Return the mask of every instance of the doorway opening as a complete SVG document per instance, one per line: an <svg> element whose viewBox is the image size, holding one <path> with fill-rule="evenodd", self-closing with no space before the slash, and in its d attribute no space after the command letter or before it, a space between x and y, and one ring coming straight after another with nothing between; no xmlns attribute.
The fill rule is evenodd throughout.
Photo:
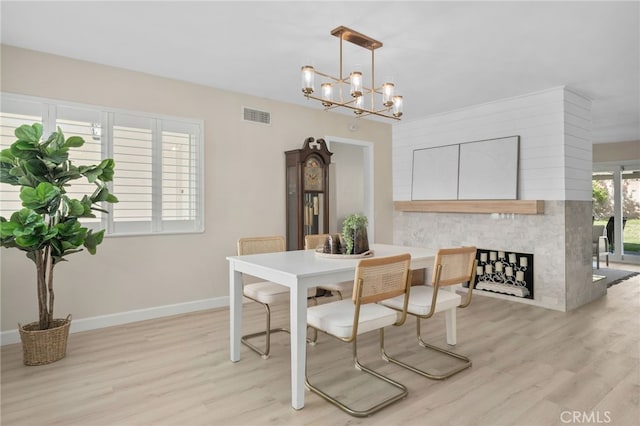
<svg viewBox="0 0 640 426"><path fill-rule="evenodd" d="M329 149L333 154L331 161L330 216L329 229L336 232L341 232L343 219L348 214L357 213L365 215L368 219L368 236L370 243L375 241L375 229L373 179L373 142L327 136L325 138Z"/></svg>
<svg viewBox="0 0 640 426"><path fill-rule="evenodd" d="M640 263L640 169L627 170L623 169L613 171L600 171L593 173L592 181L593 211L593 224L605 226L609 244L609 251L614 260L636 262Z"/></svg>

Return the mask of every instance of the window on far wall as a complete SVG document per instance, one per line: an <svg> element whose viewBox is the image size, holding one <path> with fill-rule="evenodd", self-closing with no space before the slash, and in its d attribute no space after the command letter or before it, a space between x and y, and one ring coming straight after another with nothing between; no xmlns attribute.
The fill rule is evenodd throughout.
<svg viewBox="0 0 640 426"><path fill-rule="evenodd" d="M0 112L0 149L5 149L15 141L14 130L22 124L43 123L45 138L59 126L66 137L80 135L86 142L80 149L71 149L71 158L76 165L97 164L104 158L113 158L116 164L114 179L109 190L119 198L119 203L107 205L110 215L96 214L97 218L82 220L86 226L105 227L108 235L133 235L202 232L204 208L203 173L204 126L202 121L146 114L16 95L3 94ZM21 207L18 195L19 188L0 183L0 215L7 216ZM83 180L74 181L69 193L77 198L94 191L95 185Z"/></svg>

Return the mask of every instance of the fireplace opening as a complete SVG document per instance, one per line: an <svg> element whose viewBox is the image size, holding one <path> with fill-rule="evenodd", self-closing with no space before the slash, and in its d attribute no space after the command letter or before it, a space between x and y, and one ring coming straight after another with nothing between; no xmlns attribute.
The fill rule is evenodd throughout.
<svg viewBox="0 0 640 426"><path fill-rule="evenodd" d="M476 258L478 262L476 274L475 289L485 291L510 295L516 297L534 299L533 270L533 254L508 251L485 249L477 249Z"/></svg>

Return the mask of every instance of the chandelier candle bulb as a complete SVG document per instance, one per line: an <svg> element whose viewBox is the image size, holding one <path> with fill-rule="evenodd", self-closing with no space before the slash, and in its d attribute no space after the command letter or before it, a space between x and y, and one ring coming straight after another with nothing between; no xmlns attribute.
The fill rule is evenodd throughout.
<svg viewBox="0 0 640 426"><path fill-rule="evenodd" d="M516 254L514 253L510 253L509 256L509 263L514 264L516 263Z"/></svg>
<svg viewBox="0 0 640 426"><path fill-rule="evenodd" d="M490 252L490 260L492 261L496 261L497 259L497 253L495 252Z"/></svg>
<svg viewBox="0 0 640 426"><path fill-rule="evenodd" d="M306 94L310 94L314 92L314 74L315 76L314 67L306 65L302 67L301 71L302 73L302 91Z"/></svg>
<svg viewBox="0 0 640 426"><path fill-rule="evenodd" d="M362 97L363 84L363 80L362 73L358 71L353 71L350 75L350 79L351 87L350 92L352 97L357 98L355 99Z"/></svg>
<svg viewBox="0 0 640 426"><path fill-rule="evenodd" d="M394 84L389 82L385 82L382 87L383 103L384 106L389 107L393 105L394 91Z"/></svg>
<svg viewBox="0 0 640 426"><path fill-rule="evenodd" d="M520 266L523 267L527 267L528 265L528 259L525 257L521 257L520 260Z"/></svg>
<svg viewBox="0 0 640 426"><path fill-rule="evenodd" d="M403 97L397 95L393 97L393 116L397 118L400 118L403 114Z"/></svg>
<svg viewBox="0 0 640 426"><path fill-rule="evenodd" d="M321 88L323 103L322 101L323 106L328 107L332 105L333 97L333 85L330 83L323 83L322 85L321 83Z"/></svg>

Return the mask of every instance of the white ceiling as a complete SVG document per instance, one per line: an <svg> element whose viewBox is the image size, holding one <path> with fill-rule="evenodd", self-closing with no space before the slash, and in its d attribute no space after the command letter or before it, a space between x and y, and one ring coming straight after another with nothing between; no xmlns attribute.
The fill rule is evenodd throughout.
<svg viewBox="0 0 640 426"><path fill-rule="evenodd" d="M376 53L376 77L393 79L405 100L403 121L564 85L592 100L594 143L640 139L640 3L636 1L618 2L445 2L415 1L343 2L321 1L280 2L211 1L69 2L0 1L2 43L254 95L266 98L320 108L318 102L305 100L300 91L300 66L309 63L324 72L338 74L339 42L329 31L342 24L385 43ZM344 52L346 71L362 59L350 59ZM370 57L366 56L363 70L367 72Z"/></svg>

